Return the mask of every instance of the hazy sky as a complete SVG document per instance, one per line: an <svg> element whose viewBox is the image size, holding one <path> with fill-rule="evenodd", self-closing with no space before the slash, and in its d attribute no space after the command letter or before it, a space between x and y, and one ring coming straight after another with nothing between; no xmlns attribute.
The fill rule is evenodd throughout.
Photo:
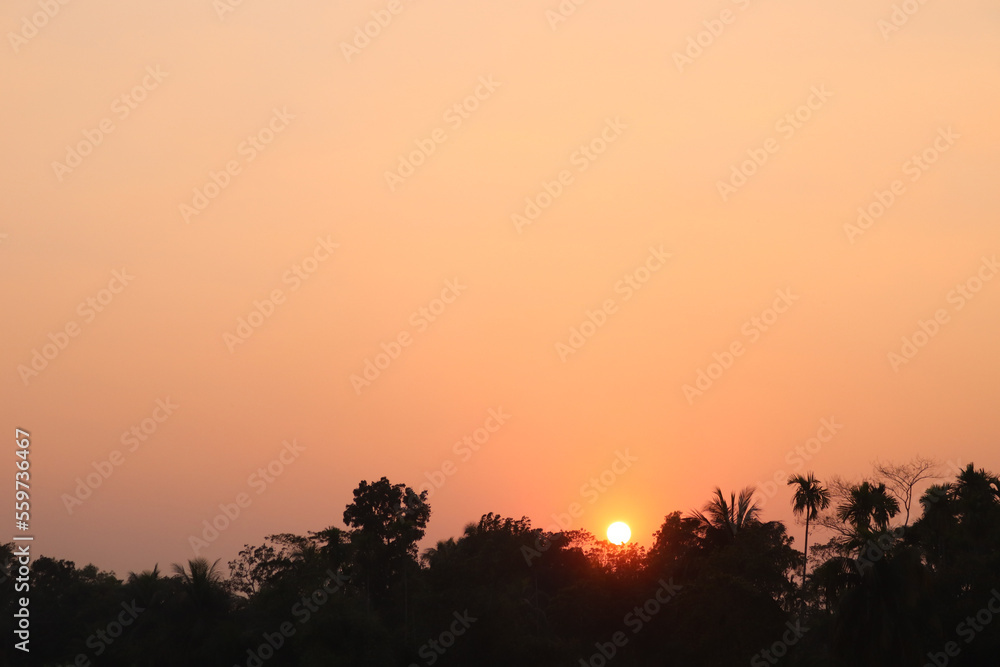
<svg viewBox="0 0 1000 667"><path fill-rule="evenodd" d="M609 522L623 519L646 546L666 513L701 506L717 484L727 491L796 472L859 477L875 458L905 460L916 454L998 469L1000 349L1000 190L995 183L1000 165L1000 6L987 0L799 2L476 0L71 2L14 0L2 8L0 256L7 333L2 348L4 422L31 431L32 528L38 552L125 573L195 557L189 539L240 497L240 515L197 555L227 561L268 534L337 527L360 479L435 485L425 548L492 510L553 529L553 515L581 506L571 525L602 534ZM765 499L765 519L790 519L786 486Z"/></svg>

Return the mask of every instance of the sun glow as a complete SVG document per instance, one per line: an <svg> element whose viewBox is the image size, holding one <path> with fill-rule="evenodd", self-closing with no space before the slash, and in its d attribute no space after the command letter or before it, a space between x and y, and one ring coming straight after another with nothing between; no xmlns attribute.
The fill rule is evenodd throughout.
<svg viewBox="0 0 1000 667"><path fill-rule="evenodd" d="M627 543L631 536L631 531L628 525L623 522L615 522L608 527L607 534L608 539L612 544L621 545Z"/></svg>

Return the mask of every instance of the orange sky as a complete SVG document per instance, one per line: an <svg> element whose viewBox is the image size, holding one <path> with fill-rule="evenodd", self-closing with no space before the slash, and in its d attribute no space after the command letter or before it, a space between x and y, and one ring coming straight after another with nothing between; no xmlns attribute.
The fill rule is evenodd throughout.
<svg viewBox="0 0 1000 667"><path fill-rule="evenodd" d="M755 0L672 3L590 0L563 18L557 1L383 0L351 3L184 0L168 3L13 1L2 9L0 252L6 334L2 349L4 422L31 431L32 521L39 552L125 573L194 557L188 538L240 496L246 507L199 555L226 560L266 535L338 526L356 483L381 477L415 486L437 478L425 547L491 510L549 527L578 502L572 524L600 534L611 520L626 520L644 545L667 512L701 506L716 485L728 490L811 468L819 477L864 475L875 458L905 460L915 453L997 469L1000 280L991 280L999 247L1000 8L985 0L952 0L894 16L893 2L784 3ZM111 473L85 500L66 508L80 478L111 465ZM784 485L765 504L765 518L790 519ZM874 215L858 227L859 206Z"/></svg>

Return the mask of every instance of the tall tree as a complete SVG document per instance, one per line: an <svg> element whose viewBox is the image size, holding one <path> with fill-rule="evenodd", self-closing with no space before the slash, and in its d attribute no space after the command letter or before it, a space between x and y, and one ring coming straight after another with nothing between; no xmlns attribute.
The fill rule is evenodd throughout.
<svg viewBox="0 0 1000 667"><path fill-rule="evenodd" d="M424 535L431 512L426 490L418 494L404 484L392 484L385 476L371 484L363 480L353 492L354 502L346 506L343 517L344 523L352 529L349 540L354 552L355 573L364 584L368 603L382 601L388 593L391 582L398 578L402 578L404 617L407 613L408 583L408 571L417 569L418 542Z"/></svg>
<svg viewBox="0 0 1000 667"><path fill-rule="evenodd" d="M354 501L345 508L343 519L348 526L361 532L397 557L407 555L415 558L417 554L417 543L423 536L430 513L430 507L426 500L428 491L417 494L403 483L392 485L385 476L371 484L363 480L353 492Z"/></svg>
<svg viewBox="0 0 1000 667"><path fill-rule="evenodd" d="M726 541L730 540L746 527L759 521L761 507L752 499L756 489L752 485L740 491L738 498L735 493L731 493L728 502L719 486L715 488L713 498L705 505L701 511L695 511L691 514L704 525L709 537Z"/></svg>
<svg viewBox="0 0 1000 667"><path fill-rule="evenodd" d="M831 503L827 510L820 511L818 515L812 524L829 531L832 535L826 545L814 545L814 556L818 556L822 550L843 557L849 557L857 536L854 526L840 518L839 507L850 500L852 490L859 485L858 481L846 479L834 474L827 478L824 485L830 495Z"/></svg>
<svg viewBox="0 0 1000 667"><path fill-rule="evenodd" d="M873 466L876 474L876 479L885 483L889 493L898 500L903 509L905 515L903 525L908 527L913 500L914 487L923 480L936 478L937 463L933 460L925 457L918 456L907 462L900 464L876 462Z"/></svg>
<svg viewBox="0 0 1000 667"><path fill-rule="evenodd" d="M884 483L875 484L866 481L851 489L849 496L837 509L838 518L850 524L854 529L854 537L850 546L862 547L874 536L888 531L890 520L900 512L899 502L888 492Z"/></svg>
<svg viewBox="0 0 1000 667"><path fill-rule="evenodd" d="M960 472L954 485L955 498L962 513L971 516L986 516L997 510L1000 499L1000 477L984 469L976 470L971 462L967 467Z"/></svg>
<svg viewBox="0 0 1000 667"><path fill-rule="evenodd" d="M793 507L793 513L798 516L805 515L805 533L802 584L803 590L805 587L809 545L808 541L810 521L816 518L820 510L826 509L830 503L830 492L815 478L814 473L810 471L804 476L800 474L790 476L786 484L795 487L792 503Z"/></svg>
<svg viewBox="0 0 1000 667"><path fill-rule="evenodd" d="M915 522L907 536L922 548L927 562L935 573L944 597L952 600L965 598L970 591L989 590L995 584L996 572L1000 570L1000 480L991 472L969 466L960 471L954 482L931 486L920 499L924 509L923 516Z"/></svg>

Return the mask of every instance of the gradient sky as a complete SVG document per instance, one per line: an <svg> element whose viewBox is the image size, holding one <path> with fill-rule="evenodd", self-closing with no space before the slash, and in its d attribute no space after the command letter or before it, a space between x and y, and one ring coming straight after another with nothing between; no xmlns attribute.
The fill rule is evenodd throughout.
<svg viewBox="0 0 1000 667"><path fill-rule="evenodd" d="M590 0L557 23L558 1L402 0L387 26L349 58L342 45L391 3L246 0L221 17L212 0L68 2L30 38L14 40L41 5L17 0L0 9L1 179L0 257L6 330L2 351L4 423L31 431L32 519L38 552L126 573L193 558L188 538L243 492L253 501L201 555L227 561L268 534L338 527L357 482L382 477L416 487L452 462L451 474L433 493L425 548L492 510L553 528L553 516L580 502L584 512L571 524L597 533L621 519L646 546L666 513L700 507L717 484L727 491L801 470L857 478L877 459L905 460L916 454L999 469L1000 279L976 282L1000 251L1000 125L1000 6L986 0L929 2L889 32L895 4L887 0L828 3ZM69 512L63 498L117 450L123 458L92 495ZM351 378L402 333L412 338L375 380L357 392ZM181 209L232 160L239 171L204 210L186 220ZM557 346L610 299L613 312L576 353L561 356ZM178 406L134 452L120 440L168 398ZM241 345L224 338L276 289L283 300ZM452 448L501 408L509 417L467 461ZM36 376L19 369L72 322L81 328ZM286 439L306 448L264 489L250 477L278 456ZM52 166L103 123L113 128L71 172ZM563 173L562 192L527 226L511 220ZM429 139L436 148L393 189L384 175ZM638 460L599 493L583 487L627 451ZM936 312L943 321L906 364L891 360ZM304 281L287 272L313 255L319 237L339 246ZM795 453L831 418L842 427L802 464ZM755 154L763 163L724 199L718 187ZM426 327L419 321L451 280L463 288ZM791 520L784 484L765 504L764 518ZM889 208L861 232L848 228L882 193ZM718 376L700 396L686 392L701 370ZM592 161L578 151L603 134L612 139ZM736 341L743 346L727 369L709 367ZM117 294L101 293L121 270L134 277ZM782 314L767 313L781 289L795 298ZM646 276L651 247L671 257ZM466 118L447 113L479 89ZM622 281L637 271L647 282L631 293ZM120 100L145 81L134 110ZM935 161L923 171L910 160L926 152ZM243 142L263 131L261 151ZM970 300L954 290L972 279ZM84 304L104 297L99 314Z"/></svg>

